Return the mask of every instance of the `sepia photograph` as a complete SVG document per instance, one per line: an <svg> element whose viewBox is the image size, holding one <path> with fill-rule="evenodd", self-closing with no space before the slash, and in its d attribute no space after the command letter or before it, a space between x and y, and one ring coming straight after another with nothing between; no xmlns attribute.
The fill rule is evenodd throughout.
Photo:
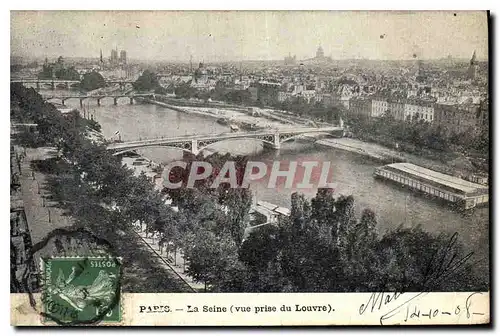
<svg viewBox="0 0 500 336"><path fill-rule="evenodd" d="M490 95L489 28L492 20L486 11L49 11L10 11L10 284L12 325L116 325L271 325L490 324Z"/></svg>

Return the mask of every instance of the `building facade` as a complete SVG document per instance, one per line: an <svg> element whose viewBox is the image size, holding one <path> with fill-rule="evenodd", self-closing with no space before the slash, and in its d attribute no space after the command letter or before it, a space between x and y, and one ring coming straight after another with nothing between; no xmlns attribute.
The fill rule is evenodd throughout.
<svg viewBox="0 0 500 336"><path fill-rule="evenodd" d="M388 111L389 105L388 101L386 99L380 98L373 98L371 102L372 102L371 114L369 115L372 117L380 117L385 113Z"/></svg>
<svg viewBox="0 0 500 336"><path fill-rule="evenodd" d="M477 134L489 124L489 118L488 109L486 105L477 104L471 105L447 104L436 104L435 106L436 124L438 124L446 134L458 134L466 132L470 132L473 134Z"/></svg>
<svg viewBox="0 0 500 336"><path fill-rule="evenodd" d="M419 120L423 120L431 123L434 122L434 104L424 102L408 100L405 104L404 121Z"/></svg>
<svg viewBox="0 0 500 336"><path fill-rule="evenodd" d="M372 109L372 103L370 99L363 98L359 97L355 97L350 100L349 109L349 114L359 116L370 117Z"/></svg>
<svg viewBox="0 0 500 336"><path fill-rule="evenodd" d="M397 120L404 121L405 119L405 101L403 100L390 100L388 101L389 105L388 108L390 113L393 118Z"/></svg>

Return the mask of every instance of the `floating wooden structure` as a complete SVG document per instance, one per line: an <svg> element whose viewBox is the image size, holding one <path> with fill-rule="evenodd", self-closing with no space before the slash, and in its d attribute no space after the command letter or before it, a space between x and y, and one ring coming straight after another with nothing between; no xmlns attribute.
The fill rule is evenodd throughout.
<svg viewBox="0 0 500 336"><path fill-rule="evenodd" d="M461 209L470 209L481 205L488 204L489 200L488 186L483 185L464 180L460 178L444 174L428 169L409 163L393 163L375 169L374 176L395 182L432 196L446 201L456 205Z"/></svg>

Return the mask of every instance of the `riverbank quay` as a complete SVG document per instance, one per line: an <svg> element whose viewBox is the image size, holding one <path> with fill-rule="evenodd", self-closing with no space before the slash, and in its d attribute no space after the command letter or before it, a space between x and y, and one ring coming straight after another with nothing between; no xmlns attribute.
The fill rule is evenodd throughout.
<svg viewBox="0 0 500 336"><path fill-rule="evenodd" d="M104 230L105 223L95 223L96 217L90 213L84 214L85 218L74 218L66 206L78 201L78 186L69 185L70 178L65 178L65 171L52 166L57 153L54 148L45 147L33 148L23 148L15 146L17 153L25 153L21 166L21 197L24 208L31 241L33 245L41 242L56 229L74 230L79 225L94 221L89 229L94 234L108 241L115 250L116 254L122 258L123 271L122 288L123 292L147 292L152 290L166 292L189 292L193 290L170 268L160 264L148 247L143 245L139 237L131 232L124 235L108 230ZM47 246L47 249L41 249L34 255L35 274L38 274L39 260L40 255L50 255L56 252L48 250L53 246ZM52 169L42 169L48 166L50 161ZM62 178L63 183L54 182Z"/></svg>
<svg viewBox="0 0 500 336"><path fill-rule="evenodd" d="M251 111L247 108L241 106L237 107L226 106L222 107L208 106L181 106L168 103L153 99L143 98L136 98L139 101L156 105L171 109L178 112L197 115L217 119L225 119L229 123L235 124L241 127L268 128L279 128L284 126L303 125L301 124L289 119L274 115L265 109L252 108Z"/></svg>
<svg viewBox="0 0 500 336"><path fill-rule="evenodd" d="M10 259L10 277L11 281L10 288L11 293L31 292L37 289L37 266L33 260L28 261L29 253L33 246L23 198L22 187L24 183L22 173L22 163L25 157L25 152L16 150L15 146L11 146L10 153L10 246L11 250Z"/></svg>
<svg viewBox="0 0 500 336"><path fill-rule="evenodd" d="M12 148L17 162L15 166L19 185L18 194L14 197L17 201L13 203L11 197L11 219L14 209L17 214L14 221L11 221L11 248L14 248L16 258L15 263L16 271L14 275L19 286L19 292L34 292L39 290L40 256L53 254L57 251L52 251L53 246L44 246L31 255L34 246L41 244L49 235L53 231L57 229L70 229L75 221L52 199L49 184L50 175L35 168L40 167L40 163L48 161L54 158L55 149L46 147L38 148L27 148L15 145Z"/></svg>
<svg viewBox="0 0 500 336"><path fill-rule="evenodd" d="M168 104L181 107L193 107L210 108L237 109L241 110L246 109L246 107L239 105L218 101L208 101L204 100L192 99L176 98L160 94L155 94L156 100L162 100L160 101Z"/></svg>
<svg viewBox="0 0 500 336"><path fill-rule="evenodd" d="M365 156L378 161L382 163L401 162L405 160L404 154L399 152L394 151L383 147L379 145L364 142L356 139L346 138L336 138L332 139L322 139L315 142L321 146L344 150L361 155Z"/></svg>
<svg viewBox="0 0 500 336"><path fill-rule="evenodd" d="M147 98L141 98L136 100L147 103L153 104L171 109L178 112L195 114L208 117L215 118L219 118L221 117L213 114L195 110L191 110L185 107L182 107L166 103L160 101Z"/></svg>
<svg viewBox="0 0 500 336"><path fill-rule="evenodd" d="M314 124L314 121L294 115L293 113L289 113L285 111L279 110L270 106L248 106L238 105L220 101L210 101L191 99L175 98L162 95L156 95L163 102L173 106L182 107L217 109L224 109L260 115L274 121L278 121L286 124L305 125L309 125Z"/></svg>
<svg viewBox="0 0 500 336"><path fill-rule="evenodd" d="M56 158L57 151L53 148L48 147L30 148L23 148L15 146L16 151L23 154L23 159L21 163L21 177L20 175L22 197L28 223L29 230L33 245L37 244L41 241L52 231L59 228L70 228L74 223L74 219L68 216L65 212L52 197L52 192L49 186L52 173L42 171L45 162L49 162Z"/></svg>

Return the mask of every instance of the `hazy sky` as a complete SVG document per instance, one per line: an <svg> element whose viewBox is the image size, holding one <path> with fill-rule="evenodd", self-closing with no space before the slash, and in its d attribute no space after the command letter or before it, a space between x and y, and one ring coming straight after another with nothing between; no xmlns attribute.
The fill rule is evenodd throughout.
<svg viewBox="0 0 500 336"><path fill-rule="evenodd" d="M129 58L188 61L191 54L194 61L259 60L278 60L291 53L301 59L313 57L317 48L321 43L326 55L335 59L356 58L385 59L411 59L414 53L419 58L440 58L449 55L462 58L470 58L475 49L479 59L487 59L488 51L487 12L326 12L322 11L308 12L261 12L257 11L239 12L227 12L101 11L37 11L27 12L11 11L11 54L17 56L56 57L60 55L67 56L98 57L101 48L105 57L109 57L111 48L126 49Z"/></svg>

